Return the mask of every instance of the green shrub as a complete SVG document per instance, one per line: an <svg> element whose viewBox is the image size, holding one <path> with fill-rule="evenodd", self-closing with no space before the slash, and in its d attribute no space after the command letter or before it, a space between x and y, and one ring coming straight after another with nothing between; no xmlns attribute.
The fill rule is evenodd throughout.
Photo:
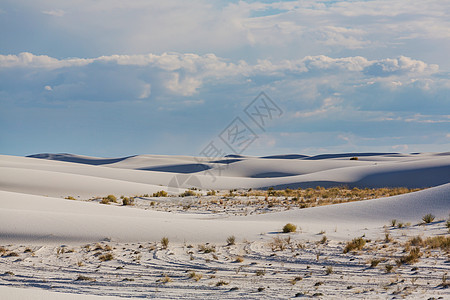
<svg viewBox="0 0 450 300"><path fill-rule="evenodd" d="M296 232L297 226L291 223L286 223L288 224L284 225L283 229L283 233L287 233Z"/></svg>

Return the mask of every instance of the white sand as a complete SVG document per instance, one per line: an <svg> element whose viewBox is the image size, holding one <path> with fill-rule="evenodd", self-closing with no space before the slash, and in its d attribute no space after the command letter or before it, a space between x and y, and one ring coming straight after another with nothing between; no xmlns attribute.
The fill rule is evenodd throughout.
<svg viewBox="0 0 450 300"><path fill-rule="evenodd" d="M430 213L436 216L436 220L446 219L450 211L450 154L430 154L410 155L379 155L362 157L357 161L350 161L348 157L317 159L270 159L246 157L231 163L214 179L205 171L185 173L198 167L193 157L148 155L132 157L113 162L95 158L67 155L57 156L57 160L4 156L0 156L0 245L9 244L23 252L19 245L30 245L54 253L55 246L67 244L79 247L84 243L106 240L120 248L127 243L154 243L167 236L175 252L172 259L165 251L156 252L163 256L162 263L172 262L180 266L171 270L176 273L191 268L204 272L216 268L194 264L188 266L184 243L212 243L224 245L227 236L234 235L239 242L244 240L251 241L249 253L253 253L252 260L258 263L257 255L269 255L271 251L263 250L271 239L279 234L282 226L288 222L298 225L301 231L292 238L313 242L321 239L320 231L325 231L333 246L361 235L371 239L382 239L384 227L393 219L411 223L408 234L420 233L426 235L442 234L443 222L437 224L432 231L417 225L425 214ZM179 179L192 178L204 189L253 188L275 186L313 186L327 184L345 184L370 187L383 186L433 187L422 191L393 197L260 215L236 217L212 214L176 213L145 210L133 207L120 207L89 202L61 199L70 195L82 200L93 196L149 194L159 190L182 191L167 186L176 175ZM69 289L55 282L58 292L139 297L146 295L139 285L139 291L122 293L110 290L120 288L112 283L111 288L101 285L90 291L89 285L75 285ZM30 279L3 275L0 279L0 295L9 295L7 299L28 299L30 290L16 290L4 285L20 286L21 281L28 287L33 286ZM210 293L209 288L203 287L198 292L190 291L187 297L234 298L233 294ZM31 266L16 267L10 258L0 258L3 272L7 271L5 267L18 272L38 272ZM68 275L50 267L42 267L48 282ZM277 292L263 294L240 293L238 297L259 298L277 298ZM50 299L59 295L40 290L33 299ZM224 260L242 251L239 245L235 252L224 248ZM277 261L276 271L282 273L288 260ZM167 287L170 297L181 297L175 288ZM217 176L219 171L216 163L205 163ZM419 291L427 291L426 282L412 294L420 298ZM273 274L267 285L275 282L279 275ZM439 289L431 290L433 295L443 295ZM146 267L166 269L165 264ZM265 257L259 263L269 263L270 259ZM251 288L251 283L246 283L241 289ZM284 289L280 293L287 297L289 291ZM339 293L329 293L330 297L339 297ZM436 277L422 280L434 280L442 275L436 273ZM439 270L450 271L446 264ZM314 263L312 258L302 265ZM48 266L60 262L51 260ZM329 255L337 255L328 248ZM76 271L70 278L72 285ZM152 294L166 299L166 295ZM181 173L167 172L174 169ZM228 275L227 280L237 279ZM333 262L339 264L342 257ZM368 298L376 298L373 292ZM357 276L351 271L348 276ZM180 186L188 188L190 183ZM292 264L293 269L301 266Z"/></svg>

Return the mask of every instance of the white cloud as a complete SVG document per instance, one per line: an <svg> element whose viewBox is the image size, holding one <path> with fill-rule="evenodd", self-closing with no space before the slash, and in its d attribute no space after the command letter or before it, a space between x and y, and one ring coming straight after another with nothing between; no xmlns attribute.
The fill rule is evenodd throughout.
<svg viewBox="0 0 450 300"><path fill-rule="evenodd" d="M65 15L65 11L61 9L52 9L54 10L50 10L42 11L42 13L47 15L61 17Z"/></svg>
<svg viewBox="0 0 450 300"><path fill-rule="evenodd" d="M113 55L94 58L77 58L59 59L44 55L36 55L26 52L15 55L0 55L0 74L4 75L5 85L8 80L21 81L24 88L10 93L23 93L38 83L51 88L56 96L64 97L61 93L67 93L67 97L80 97L92 100L111 99L140 99L158 97L169 99L174 95L183 97L200 96L207 101L202 95L202 91L215 92L213 87L230 86L233 92L250 88L256 90L267 89L291 99L301 99L306 106L297 111L296 117L318 117L341 111L347 105L363 106L379 104L392 105L389 101L402 102L411 97L408 93L417 92L412 94L418 103L431 99L442 90L448 90L450 86L450 78L443 73L439 73L439 66L403 56L376 60L372 60L359 56L336 58L321 55L289 60L259 60L253 64L242 60L235 62L210 54L203 55L174 53L131 55ZM33 76L13 75L32 72ZM378 96L377 100L370 100Z"/></svg>
<svg viewBox="0 0 450 300"><path fill-rule="evenodd" d="M137 97L140 99L144 99L149 97L151 93L151 84L147 84L149 83L142 85L142 90L139 96Z"/></svg>

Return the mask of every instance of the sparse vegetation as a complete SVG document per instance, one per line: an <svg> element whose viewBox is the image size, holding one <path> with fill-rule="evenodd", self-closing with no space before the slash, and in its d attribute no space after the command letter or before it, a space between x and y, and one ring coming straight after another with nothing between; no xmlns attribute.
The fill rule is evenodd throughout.
<svg viewBox="0 0 450 300"><path fill-rule="evenodd" d="M211 253L216 252L216 247L214 245L206 244L202 244L198 245L199 252L200 251L204 253Z"/></svg>
<svg viewBox="0 0 450 300"><path fill-rule="evenodd" d="M393 266L391 264L387 264L386 263L385 268L386 273L391 273L393 269Z"/></svg>
<svg viewBox="0 0 450 300"><path fill-rule="evenodd" d="M291 241L290 237L284 238L278 236L273 238L272 242L269 243L269 247L270 245L273 252L278 251L284 251L290 244L291 246Z"/></svg>
<svg viewBox="0 0 450 300"><path fill-rule="evenodd" d="M396 260L397 265L399 266L403 264L413 264L419 261L419 259L422 255L422 254L419 247L415 247L411 249L408 255L402 256L400 259Z"/></svg>
<svg viewBox="0 0 450 300"><path fill-rule="evenodd" d="M347 243L343 251L345 253L356 250L361 250L364 246L366 244L366 240L364 238L360 237L354 239L350 242Z"/></svg>
<svg viewBox="0 0 450 300"><path fill-rule="evenodd" d="M162 283L167 283L172 282L172 279L167 275L163 275L163 278L159 281Z"/></svg>
<svg viewBox="0 0 450 300"><path fill-rule="evenodd" d="M195 281L199 281L203 276L201 273L197 273L193 271L191 271L190 273L189 271L188 277L194 279Z"/></svg>
<svg viewBox="0 0 450 300"><path fill-rule="evenodd" d="M153 192L153 197L167 197L168 195L168 193L166 191L162 190L154 193Z"/></svg>
<svg viewBox="0 0 450 300"><path fill-rule="evenodd" d="M432 237L428 237L424 242L424 244L432 249L440 248L441 249L445 251L450 251L450 236L436 236Z"/></svg>
<svg viewBox="0 0 450 300"><path fill-rule="evenodd" d="M197 196L197 192L196 194L193 190L186 190L186 191L180 194L179 196L181 197L196 196Z"/></svg>
<svg viewBox="0 0 450 300"><path fill-rule="evenodd" d="M230 283L223 280L221 280L217 282L216 285L217 287L225 285L227 285Z"/></svg>
<svg viewBox="0 0 450 300"><path fill-rule="evenodd" d="M114 259L114 257L112 253L107 253L99 256L99 260L104 261L109 261L113 259Z"/></svg>
<svg viewBox="0 0 450 300"><path fill-rule="evenodd" d="M99 203L104 204L109 204L110 202L117 203L117 198L113 195L109 195L107 196L102 198L101 202Z"/></svg>
<svg viewBox="0 0 450 300"><path fill-rule="evenodd" d="M79 276L75 279L78 281L95 281L95 279L87 276L81 275L77 275Z"/></svg>
<svg viewBox="0 0 450 300"><path fill-rule="evenodd" d="M237 258L236 256L235 262L240 263L241 263L245 260L244 259L242 256L238 256Z"/></svg>
<svg viewBox="0 0 450 300"><path fill-rule="evenodd" d="M125 197L122 200L122 204L123 206L132 205L134 204L134 200L133 198Z"/></svg>
<svg viewBox="0 0 450 300"><path fill-rule="evenodd" d="M370 262L370 266L371 268L375 268L381 261L382 260L376 259L372 259Z"/></svg>

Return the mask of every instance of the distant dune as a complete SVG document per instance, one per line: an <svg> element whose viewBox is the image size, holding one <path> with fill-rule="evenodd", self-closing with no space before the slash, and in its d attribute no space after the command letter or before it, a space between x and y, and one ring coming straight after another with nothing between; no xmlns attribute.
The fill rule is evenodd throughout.
<svg viewBox="0 0 450 300"><path fill-rule="evenodd" d="M96 196L109 193L150 193L163 189L178 192L178 188L229 189L268 188L268 187L287 188L346 185L350 187L397 187L422 188L440 185L450 182L450 153L403 154L383 153L347 153L319 155L311 157L302 155L285 155L267 156L262 158L237 156L232 158L212 159L185 156L139 155L117 158L98 158L66 154L39 154L28 157L0 156L0 186L4 191L61 197L69 195L85 197ZM351 157L358 157L358 160L350 160Z"/></svg>

